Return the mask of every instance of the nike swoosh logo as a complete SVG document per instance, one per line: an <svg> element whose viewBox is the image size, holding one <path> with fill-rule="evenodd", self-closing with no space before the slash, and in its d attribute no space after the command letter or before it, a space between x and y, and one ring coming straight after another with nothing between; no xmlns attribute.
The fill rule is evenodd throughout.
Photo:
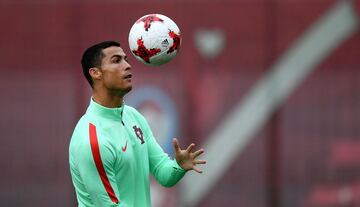
<svg viewBox="0 0 360 207"><path fill-rule="evenodd" d="M122 151L125 152L127 148L127 140L126 143L124 147L122 147Z"/></svg>

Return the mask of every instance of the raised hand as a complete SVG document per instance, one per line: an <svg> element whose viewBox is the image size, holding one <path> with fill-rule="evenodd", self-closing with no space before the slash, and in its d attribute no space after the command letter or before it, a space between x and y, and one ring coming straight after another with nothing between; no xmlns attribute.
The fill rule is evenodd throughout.
<svg viewBox="0 0 360 207"><path fill-rule="evenodd" d="M196 158L204 152L204 149L200 149L194 152L192 152L193 148L194 148L195 144L193 143L188 146L186 150L182 150L180 147L178 140L175 137L173 140L173 143L175 151L175 156L176 160L180 167L181 167L185 170L193 170L199 173L200 173L204 172L195 165L200 164L204 164L207 162L204 160L200 160Z"/></svg>

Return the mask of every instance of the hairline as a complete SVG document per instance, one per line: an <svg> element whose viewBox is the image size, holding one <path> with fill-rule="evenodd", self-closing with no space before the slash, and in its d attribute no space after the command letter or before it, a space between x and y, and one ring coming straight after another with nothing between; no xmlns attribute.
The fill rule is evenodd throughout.
<svg viewBox="0 0 360 207"><path fill-rule="evenodd" d="M106 48L104 48L101 50L100 59L101 57L100 65L99 67L101 68L103 61L106 56L105 52L104 54L104 50L105 50L112 47L117 47L121 49L122 50L123 50L122 47L121 46L117 46L113 45ZM113 57L118 56L122 58L126 58L127 56L124 51L123 51L124 55L114 54L108 58L111 60Z"/></svg>

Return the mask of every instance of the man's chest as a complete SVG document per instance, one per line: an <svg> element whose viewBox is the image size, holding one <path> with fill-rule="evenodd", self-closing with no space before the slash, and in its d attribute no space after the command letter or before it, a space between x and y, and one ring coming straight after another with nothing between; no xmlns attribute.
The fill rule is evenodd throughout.
<svg viewBox="0 0 360 207"><path fill-rule="evenodd" d="M142 165L148 165L148 159L147 142L146 135L143 128L140 124L132 122L133 123L119 124L113 124L103 129L106 137L108 138L111 143L116 155L116 159L114 163L117 169L121 170L120 169L128 171L136 171L145 166Z"/></svg>

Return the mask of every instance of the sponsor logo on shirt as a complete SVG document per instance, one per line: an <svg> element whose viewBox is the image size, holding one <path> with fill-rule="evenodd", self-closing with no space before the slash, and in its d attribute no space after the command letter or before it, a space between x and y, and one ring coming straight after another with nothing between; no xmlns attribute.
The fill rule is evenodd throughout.
<svg viewBox="0 0 360 207"><path fill-rule="evenodd" d="M125 146L122 147L122 151L125 152L126 152L127 146L127 140Z"/></svg>

